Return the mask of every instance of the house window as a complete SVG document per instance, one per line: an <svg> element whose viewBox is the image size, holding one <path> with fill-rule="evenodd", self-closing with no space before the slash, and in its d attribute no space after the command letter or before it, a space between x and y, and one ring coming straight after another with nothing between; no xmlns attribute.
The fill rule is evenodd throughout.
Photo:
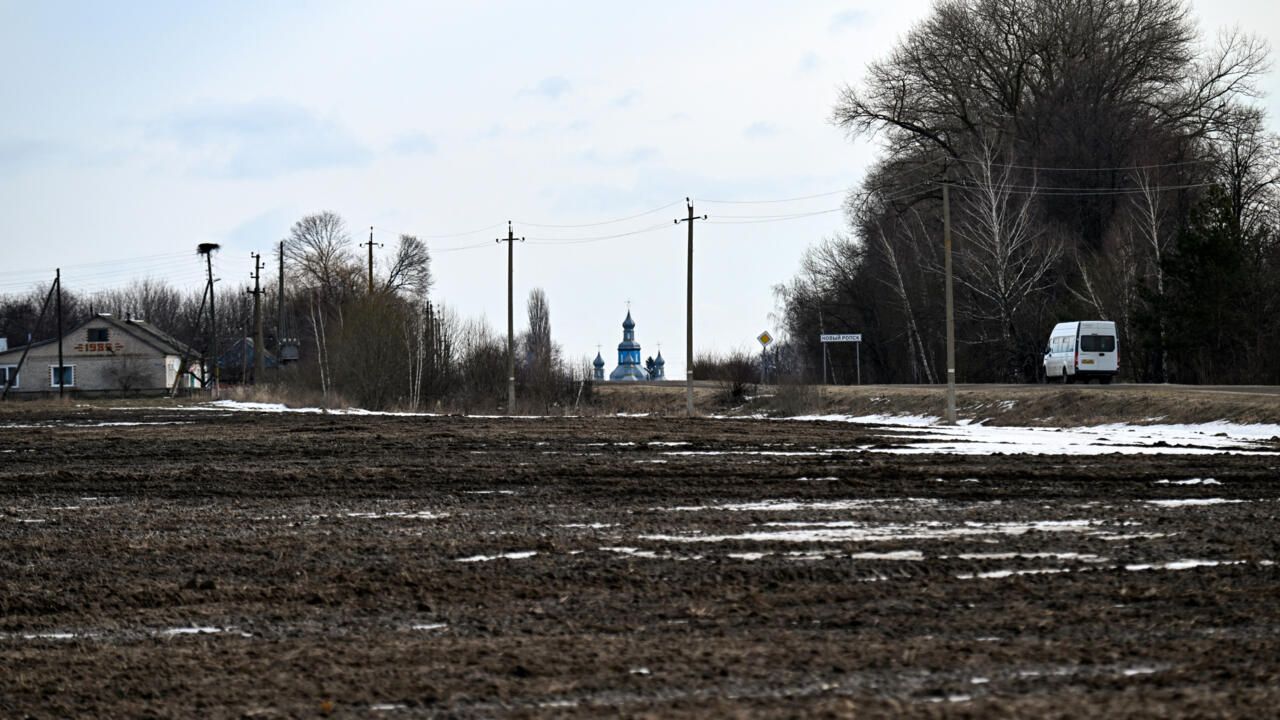
<svg viewBox="0 0 1280 720"><path fill-rule="evenodd" d="M102 328L88 328L87 342L107 342L109 339L109 329L104 327Z"/></svg>
<svg viewBox="0 0 1280 720"><path fill-rule="evenodd" d="M10 386L15 387L19 387L17 366L13 365L8 365L4 366L0 366L0 387Z"/></svg>
<svg viewBox="0 0 1280 720"><path fill-rule="evenodd" d="M49 365L50 379L50 385L53 387L75 387L75 365L63 365L61 380L58 376L58 365Z"/></svg>

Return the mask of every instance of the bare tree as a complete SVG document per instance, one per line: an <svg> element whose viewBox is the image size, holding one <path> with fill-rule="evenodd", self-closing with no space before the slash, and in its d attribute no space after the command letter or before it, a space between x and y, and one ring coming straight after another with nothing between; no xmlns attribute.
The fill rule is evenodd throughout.
<svg viewBox="0 0 1280 720"><path fill-rule="evenodd" d="M333 302L343 297L348 289L359 281L359 266L351 251L352 241L344 221L334 213L326 211L303 217L293 225L284 245L285 259L301 286L319 291L323 300Z"/></svg>
<svg viewBox="0 0 1280 720"><path fill-rule="evenodd" d="M883 225L876 225L874 237L888 269L888 278L883 281L890 289L898 303L905 319L908 344L908 357L913 369L912 375L917 378L922 372L927 383L937 383L936 377L928 360L924 344L913 309L898 252L884 230ZM907 235L911 236L911 229L904 224Z"/></svg>
<svg viewBox="0 0 1280 720"><path fill-rule="evenodd" d="M1007 355L1010 379L1016 379L1020 372L1016 334L1015 317L1029 296L1048 287L1050 272L1063 251L1061 241L1047 232L1034 213L1035 179L1033 174L1027 185L1019 185L1014 178L1014 164L999 164L993 143L984 142L975 163L970 164L970 184L959 192L960 221L955 228L959 240L957 281L976 301L966 309L975 319L996 323L1001 348Z"/></svg>
<svg viewBox="0 0 1280 720"><path fill-rule="evenodd" d="M397 248L390 262L383 286L390 292L405 292L415 297L426 297L432 285L432 278L430 268L430 257L426 244L413 235L401 235Z"/></svg>
<svg viewBox="0 0 1280 720"><path fill-rule="evenodd" d="M524 367L527 383L534 397L549 403L556 391L557 355L551 336L550 313L549 302L544 289L536 288L530 291L527 307L529 328L523 339L525 360Z"/></svg>

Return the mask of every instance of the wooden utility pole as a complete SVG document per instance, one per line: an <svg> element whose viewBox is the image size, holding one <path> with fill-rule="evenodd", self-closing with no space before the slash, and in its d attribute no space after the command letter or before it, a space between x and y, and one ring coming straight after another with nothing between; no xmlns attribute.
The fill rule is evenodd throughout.
<svg viewBox="0 0 1280 720"><path fill-rule="evenodd" d="M217 342L217 331L214 295L214 281L212 273L212 253L219 249L220 245L213 243L203 243L198 246L198 253L206 256L207 274L207 281L209 292L209 317L210 321L209 338L209 349L208 353L212 362L212 368L206 368L206 384L208 384L207 376L211 372L213 377L212 386L216 395L220 382L220 372L218 363Z"/></svg>
<svg viewBox="0 0 1280 720"><path fill-rule="evenodd" d="M695 217L694 208L690 199L686 197L687 209L687 217L674 220L676 224L683 222L688 222L687 269L687 327L686 350L686 409L688 417L694 417L693 371L693 289L694 221L698 219L706 220L708 216Z"/></svg>
<svg viewBox="0 0 1280 720"><path fill-rule="evenodd" d="M284 283L284 241L280 241L279 246L278 266L279 264L278 275L277 318L276 342L277 362L277 370L281 368L279 355L281 346L284 341L284 292L285 288Z"/></svg>
<svg viewBox="0 0 1280 720"><path fill-rule="evenodd" d="M952 267L952 247L949 193L949 183L944 181L942 187L944 227L946 334L947 345L946 354L947 370L946 421L948 425L956 425L956 395L955 342Z"/></svg>
<svg viewBox="0 0 1280 720"><path fill-rule="evenodd" d="M264 337L262 316L261 297L263 293L260 284L260 273L264 266L261 261L261 255L257 253L251 253L254 263L253 277L255 282L254 289L246 291L253 295L254 301L253 307L255 332L254 337L254 367L253 384L257 385L264 376Z"/></svg>
<svg viewBox="0 0 1280 720"><path fill-rule="evenodd" d="M43 302L34 327L28 332L27 341L16 367L11 370L7 381L0 392L0 400L6 399L9 389L20 380L19 376L24 365L32 343L32 331L38 331L57 287L55 280L55 285L51 286Z"/></svg>
<svg viewBox="0 0 1280 720"><path fill-rule="evenodd" d="M56 324L58 336L58 371L59 393L60 398L64 395L65 379L65 370L63 350L63 339L61 278L60 268L56 270L55 284L57 292L56 299Z"/></svg>
<svg viewBox="0 0 1280 720"><path fill-rule="evenodd" d="M507 308L508 312L508 366L507 370L508 382L508 396L507 411L508 415L514 414L515 406L515 380L514 347L513 296L513 248L516 241L524 242L525 238L515 238L512 227L511 221L508 221L508 237L495 239L497 243L508 242L508 276L507 280L508 298Z"/></svg>
<svg viewBox="0 0 1280 720"><path fill-rule="evenodd" d="M374 291L374 267L373 248L375 244L373 238L374 227L370 226L369 242L365 243L361 243L361 246L367 246L368 250L368 291L371 296ZM379 248L383 246L381 243L378 243Z"/></svg>

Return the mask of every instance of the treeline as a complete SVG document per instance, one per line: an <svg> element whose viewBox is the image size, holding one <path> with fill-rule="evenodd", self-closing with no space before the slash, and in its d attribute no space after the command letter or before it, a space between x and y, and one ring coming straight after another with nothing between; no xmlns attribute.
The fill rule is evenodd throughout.
<svg viewBox="0 0 1280 720"><path fill-rule="evenodd" d="M264 283L263 307L265 347L273 355L286 340L297 345L301 359L291 366L271 371L257 383L292 399L377 409L421 409L455 411L505 410L507 383L507 339L482 320L466 319L429 297L432 281L429 253L424 243L412 236L402 236L370 283L368 269L353 250L356 245L340 216L324 211L298 220L283 241L286 286L282 303L275 281ZM62 293L63 323L67 329L101 312L143 319L192 347L197 359L213 356L208 310L202 289L178 289L161 280L145 279L117 289L81 294L68 282ZM544 290L534 289L527 301L528 328L516 338L517 411L549 412L580 400L590 371L586 361L570 365L551 336L550 307ZM219 283L215 299L220 377L224 386L252 382L253 359L244 349L254 336L253 299L248 286L224 287ZM16 295L0 295L0 335L8 338L10 347L56 337L56 320L51 309L37 322L49 285Z"/></svg>
<svg viewBox="0 0 1280 720"><path fill-rule="evenodd" d="M943 186L950 195L959 376L962 381L1032 381L1039 376L1043 345L1054 322L1077 319L1114 319L1122 339L1122 376L1138 382L1280 383L1280 143L1256 105L1258 76L1267 68L1266 44L1241 33L1226 33L1204 44L1186 5L1176 0L943 0L885 57L869 65L863 84L843 90L833 120L853 137L879 137L884 152L858 190L847 199L847 231L808 250L799 275L776 291L800 371L816 377L822 364L821 332L861 332L864 382L945 382ZM831 346L830 366L851 368L852 347Z"/></svg>

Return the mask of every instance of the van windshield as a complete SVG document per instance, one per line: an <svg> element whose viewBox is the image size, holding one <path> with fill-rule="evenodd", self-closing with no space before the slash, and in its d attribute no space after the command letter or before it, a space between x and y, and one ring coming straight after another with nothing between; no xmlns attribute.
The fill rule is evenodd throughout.
<svg viewBox="0 0 1280 720"><path fill-rule="evenodd" d="M1082 351L1089 352L1113 352L1115 349L1115 339L1113 336L1101 335L1085 335L1080 337L1080 347Z"/></svg>

